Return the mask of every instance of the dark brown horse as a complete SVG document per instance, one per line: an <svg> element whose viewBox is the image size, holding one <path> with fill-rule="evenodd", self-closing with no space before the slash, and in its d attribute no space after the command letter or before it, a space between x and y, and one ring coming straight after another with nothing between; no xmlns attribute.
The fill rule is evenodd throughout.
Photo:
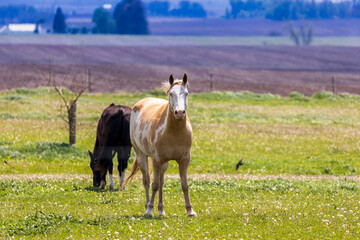
<svg viewBox="0 0 360 240"><path fill-rule="evenodd" d="M114 186L112 172L113 174L113 162L112 160L117 152L118 164L118 168L120 179L120 187L125 180L125 171L127 167L129 156L130 158L131 146L129 127L130 117L132 109L126 106L116 105L112 104L104 110L98 122L95 146L93 152L89 151L90 159L91 157L90 167L93 172L93 186L100 186L100 189L104 189L106 184L106 177L107 169L109 172L109 190L113 190Z"/></svg>

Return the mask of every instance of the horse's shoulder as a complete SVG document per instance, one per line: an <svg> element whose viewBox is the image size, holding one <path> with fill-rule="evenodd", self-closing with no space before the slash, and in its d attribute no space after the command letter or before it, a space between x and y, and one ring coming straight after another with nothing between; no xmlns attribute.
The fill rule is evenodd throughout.
<svg viewBox="0 0 360 240"><path fill-rule="evenodd" d="M133 111L138 112L136 111L141 111L145 109L147 110L145 111L155 111L166 105L169 102L165 100L159 98L147 97L149 98L145 98L136 103L134 107L133 106Z"/></svg>

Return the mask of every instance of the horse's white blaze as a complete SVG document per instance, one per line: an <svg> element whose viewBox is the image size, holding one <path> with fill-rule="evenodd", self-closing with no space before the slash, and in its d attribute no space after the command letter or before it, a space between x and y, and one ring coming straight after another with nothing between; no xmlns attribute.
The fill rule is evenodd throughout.
<svg viewBox="0 0 360 240"><path fill-rule="evenodd" d="M172 87L170 91L170 103L174 111L182 111L187 109L187 98L188 92L185 86L183 85L176 85Z"/></svg>

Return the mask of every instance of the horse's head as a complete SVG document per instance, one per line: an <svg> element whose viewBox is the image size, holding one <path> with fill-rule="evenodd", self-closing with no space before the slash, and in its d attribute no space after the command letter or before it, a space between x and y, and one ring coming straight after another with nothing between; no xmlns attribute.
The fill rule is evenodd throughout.
<svg viewBox="0 0 360 240"><path fill-rule="evenodd" d="M90 151L88 150L90 157L90 167L93 173L93 186L96 187L100 186L101 179L101 175L99 170L96 169L95 158L94 154Z"/></svg>
<svg viewBox="0 0 360 240"><path fill-rule="evenodd" d="M170 102L171 109L174 114L174 117L178 120L182 120L186 118L187 102L187 98L189 93L187 89L187 75L185 72L182 80L174 80L172 73L169 77L169 83L167 93L169 94Z"/></svg>

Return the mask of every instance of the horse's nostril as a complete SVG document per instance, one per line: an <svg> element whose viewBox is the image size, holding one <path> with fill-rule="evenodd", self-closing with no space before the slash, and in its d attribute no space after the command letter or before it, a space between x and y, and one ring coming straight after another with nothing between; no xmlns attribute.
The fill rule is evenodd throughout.
<svg viewBox="0 0 360 240"><path fill-rule="evenodd" d="M177 112L179 111L175 110L175 114L179 113Z"/></svg>
<svg viewBox="0 0 360 240"><path fill-rule="evenodd" d="M185 110L181 111L184 113L182 114L185 114Z"/></svg>

